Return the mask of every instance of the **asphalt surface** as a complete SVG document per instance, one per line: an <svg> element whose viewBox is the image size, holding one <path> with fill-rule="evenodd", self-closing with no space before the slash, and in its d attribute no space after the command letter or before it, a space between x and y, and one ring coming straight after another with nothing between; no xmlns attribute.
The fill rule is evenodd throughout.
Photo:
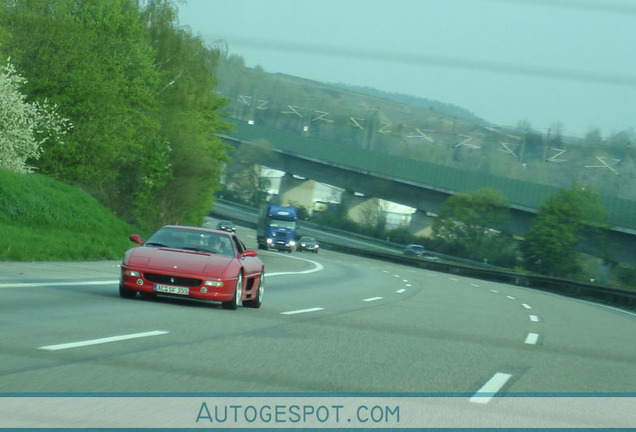
<svg viewBox="0 0 636 432"><path fill-rule="evenodd" d="M327 251L317 254L258 251L266 267L266 289L262 308L225 311L220 305L165 297L129 300L118 297L118 262L58 263L0 263L0 392L366 392L467 393L630 393L636 393L636 314L510 285L481 281ZM239 227L238 234L249 247L256 247L254 231ZM611 415L620 425L635 418L623 414ZM502 400L488 403L503 406Z"/></svg>

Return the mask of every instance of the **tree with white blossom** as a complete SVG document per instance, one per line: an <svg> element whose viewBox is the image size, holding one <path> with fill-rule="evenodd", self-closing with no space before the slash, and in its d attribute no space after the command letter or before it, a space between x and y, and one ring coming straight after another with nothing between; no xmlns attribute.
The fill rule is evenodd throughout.
<svg viewBox="0 0 636 432"><path fill-rule="evenodd" d="M68 120L62 118L46 103L28 102L24 94L20 93L20 88L26 84L27 80L18 74L11 62L4 66L0 65L0 168L15 172L23 173L32 172L33 168L28 165L28 160L36 160L41 156L42 146L46 141L53 139L59 139L70 127Z"/></svg>

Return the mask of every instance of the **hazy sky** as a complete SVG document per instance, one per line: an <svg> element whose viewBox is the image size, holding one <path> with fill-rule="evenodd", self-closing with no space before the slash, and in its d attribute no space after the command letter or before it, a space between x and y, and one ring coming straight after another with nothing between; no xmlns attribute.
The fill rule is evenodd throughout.
<svg viewBox="0 0 636 432"><path fill-rule="evenodd" d="M564 134L582 136L592 128L598 128L606 135L636 126L636 0L187 0L187 4L179 4L180 23L209 41L226 40L230 53L241 55L249 67L260 65L268 72L279 72L328 83L345 83L432 99L459 106L492 123L503 126L512 126L525 119L537 130L544 131L556 123L562 123Z"/></svg>

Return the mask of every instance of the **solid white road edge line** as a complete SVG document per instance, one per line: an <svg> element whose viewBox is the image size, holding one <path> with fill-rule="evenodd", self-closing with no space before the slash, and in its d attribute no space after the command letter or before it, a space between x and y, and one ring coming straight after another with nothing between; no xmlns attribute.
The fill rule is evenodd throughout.
<svg viewBox="0 0 636 432"><path fill-rule="evenodd" d="M495 393L499 391L512 376L511 374L498 372L468 400L473 403L487 404L491 400ZM478 396L484 393L488 395L482 396Z"/></svg>
<svg viewBox="0 0 636 432"><path fill-rule="evenodd" d="M98 285L116 284L119 283L119 280L104 280L102 281L85 281L63 282L50 282L42 281L44 282L21 283L6 283L0 284L0 288L22 288L43 287L66 286Z"/></svg>
<svg viewBox="0 0 636 432"><path fill-rule="evenodd" d="M268 277L288 275L308 274L320 271L324 269L323 265L317 262L302 258L291 256L284 256L287 258L300 260L308 262L314 265L314 268L309 270L299 271L282 272L268 273L266 272L265 276Z"/></svg>
<svg viewBox="0 0 636 432"><path fill-rule="evenodd" d="M304 309L281 312L282 315L293 315L297 314L315 312L324 310L324 308L320 307L313 307L315 308L310 308Z"/></svg>
<svg viewBox="0 0 636 432"><path fill-rule="evenodd" d="M79 347L101 344L132 339L146 337L162 335L170 332L167 331L162 331L158 330L154 331L123 335L109 337L68 343L44 346L37 348L39 349L49 351L54 351Z"/></svg>

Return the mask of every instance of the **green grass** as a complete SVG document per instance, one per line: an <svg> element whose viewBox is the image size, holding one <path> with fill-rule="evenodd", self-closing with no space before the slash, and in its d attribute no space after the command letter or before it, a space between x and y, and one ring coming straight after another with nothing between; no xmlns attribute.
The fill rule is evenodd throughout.
<svg viewBox="0 0 636 432"><path fill-rule="evenodd" d="M36 174L16 174L0 169L0 261L59 261L121 259L124 252L132 246L128 236L137 230L117 217L83 190L53 180L45 176Z"/></svg>

